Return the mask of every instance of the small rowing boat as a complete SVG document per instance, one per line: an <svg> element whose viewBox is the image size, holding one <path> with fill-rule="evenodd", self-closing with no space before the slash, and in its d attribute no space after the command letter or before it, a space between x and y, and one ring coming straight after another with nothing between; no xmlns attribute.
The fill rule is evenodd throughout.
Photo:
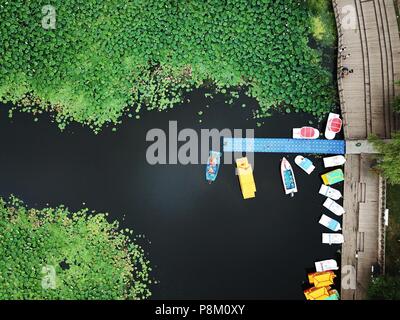
<svg viewBox="0 0 400 320"><path fill-rule="evenodd" d="M206 169L206 179L210 184L216 180L218 173L220 165L220 161L221 153L219 152L214 151L210 151Z"/></svg>

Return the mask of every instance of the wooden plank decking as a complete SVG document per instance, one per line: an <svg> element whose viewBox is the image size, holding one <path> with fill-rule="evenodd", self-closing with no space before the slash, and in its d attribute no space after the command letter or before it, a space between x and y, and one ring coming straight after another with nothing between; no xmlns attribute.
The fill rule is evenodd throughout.
<svg viewBox="0 0 400 320"><path fill-rule="evenodd" d="M395 95L399 95L399 89L394 82L400 79L400 42L394 0L333 0L339 35L339 47L346 47L343 55L350 53L350 57L344 60L339 53L338 66L345 66L355 71L338 83L341 107L344 121L345 140L365 140L372 132L383 138L390 138L392 132L399 129L399 116L393 113L392 106ZM374 159L372 155L362 153L348 155L345 170L346 179L344 189L344 206L346 210L343 220L343 231L345 242L342 248L342 266L354 266L357 275L356 288L348 289L342 287L342 299L364 299L370 279L371 266L377 262L384 266L384 236L383 211L385 207L385 184L382 178L371 169Z"/></svg>

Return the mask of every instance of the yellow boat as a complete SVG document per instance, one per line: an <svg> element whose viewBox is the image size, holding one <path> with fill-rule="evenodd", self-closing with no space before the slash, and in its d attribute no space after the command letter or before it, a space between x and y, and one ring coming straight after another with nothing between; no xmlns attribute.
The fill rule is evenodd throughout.
<svg viewBox="0 0 400 320"><path fill-rule="evenodd" d="M327 287L334 284L334 279L336 276L333 271L328 271L326 272L320 272L312 273L308 274L308 279L310 284L313 284L316 288Z"/></svg>
<svg viewBox="0 0 400 320"><path fill-rule="evenodd" d="M236 160L237 171L242 192L244 200L245 199L255 198L256 187L253 175L253 170L247 158L248 157L244 157Z"/></svg>
<svg viewBox="0 0 400 320"><path fill-rule="evenodd" d="M325 300L330 297L330 295L329 290L332 289L328 286L329 287L321 287L319 288L313 287L304 291L305 296L307 300Z"/></svg>

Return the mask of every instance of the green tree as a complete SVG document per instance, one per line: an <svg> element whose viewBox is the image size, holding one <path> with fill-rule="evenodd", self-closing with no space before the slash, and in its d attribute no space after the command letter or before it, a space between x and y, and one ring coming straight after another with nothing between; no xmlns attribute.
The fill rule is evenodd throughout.
<svg viewBox="0 0 400 320"><path fill-rule="evenodd" d="M381 276L372 280L368 290L368 295L370 299L375 300L400 300L400 276Z"/></svg>
<svg viewBox="0 0 400 320"><path fill-rule="evenodd" d="M369 139L375 146L381 154L376 168L382 173L389 183L394 184L400 184L400 132L394 133L391 140L387 142L380 139L376 136L371 136Z"/></svg>
<svg viewBox="0 0 400 320"><path fill-rule="evenodd" d="M7 202L0 197L0 299L143 299L150 296L149 286L151 282L149 278L150 266L141 247L131 237L132 232L128 230L120 231L117 222L109 223L105 214L90 214L87 209L76 212L71 212L63 206L55 208L45 208L40 210L27 208L19 199L12 197Z"/></svg>

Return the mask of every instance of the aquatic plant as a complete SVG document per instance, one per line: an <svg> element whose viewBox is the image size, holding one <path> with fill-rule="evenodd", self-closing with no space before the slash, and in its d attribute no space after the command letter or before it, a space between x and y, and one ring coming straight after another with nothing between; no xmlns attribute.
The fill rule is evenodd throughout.
<svg viewBox="0 0 400 320"><path fill-rule="evenodd" d="M43 28L42 21L47 15L41 11L47 1L29 1L16 0L0 3L0 54L1 58L0 75L0 96L2 101L19 102L19 110L32 112L36 114L40 111L53 112L61 129L70 121L79 121L98 131L104 124L117 125L124 112L138 114L143 107L149 110L164 110L182 102L183 93L206 84L220 90L240 86L245 88L248 95L256 98L260 105L259 116L268 115L271 108L292 108L319 116L324 115L334 103L335 91L332 85L332 75L322 67L320 54L308 46L312 19L314 14L307 1L299 0L254 0L200 1L140 0L127 2L116 0L52 0L56 16L54 28ZM330 34L331 30L325 30L324 35Z"/></svg>
<svg viewBox="0 0 400 320"><path fill-rule="evenodd" d="M149 286L151 282L149 278L150 267L142 248L132 238L132 232L128 230L119 231L117 222L109 223L105 214L90 214L87 209L76 212L70 212L66 207L62 206L56 208L32 209L27 208L19 199L13 197L6 201L0 197L0 299L142 299L150 296Z"/></svg>

